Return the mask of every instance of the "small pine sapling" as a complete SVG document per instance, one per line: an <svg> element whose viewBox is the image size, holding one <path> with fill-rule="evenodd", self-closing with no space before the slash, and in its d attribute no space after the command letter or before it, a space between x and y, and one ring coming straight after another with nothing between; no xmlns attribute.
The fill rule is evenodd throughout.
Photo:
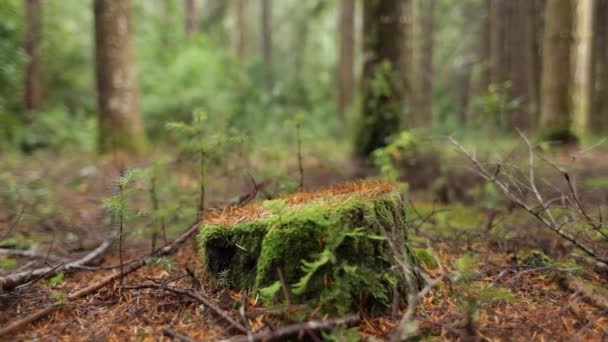
<svg viewBox="0 0 608 342"><path fill-rule="evenodd" d="M121 277L121 285L123 280L124 269L123 256L122 252L124 228L125 223L129 216L129 209L127 203L128 194L132 191L128 187L131 181L139 175L141 171L137 169L132 169L124 172L123 174L116 183L116 194L103 200L103 206L110 214L114 222L118 222L119 234L118 236L119 240L119 257Z"/></svg>
<svg viewBox="0 0 608 342"><path fill-rule="evenodd" d="M180 141L180 147L183 151L191 154L196 158L198 163L199 185L199 201L197 207L199 220L201 218L205 207L205 192L207 173L207 165L209 160L220 155L222 148L232 143L240 142L243 136L227 134L220 129L212 130L208 121L208 117L206 113L201 111L194 111L191 123L177 122L171 122L167 124L167 128L177 134Z"/></svg>

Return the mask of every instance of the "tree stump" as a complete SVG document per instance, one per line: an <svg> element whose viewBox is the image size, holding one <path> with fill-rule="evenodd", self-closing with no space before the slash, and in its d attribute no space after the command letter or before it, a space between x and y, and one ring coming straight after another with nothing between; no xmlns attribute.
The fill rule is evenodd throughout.
<svg viewBox="0 0 608 342"><path fill-rule="evenodd" d="M368 313L383 313L392 305L394 289L398 289L404 299L408 290L399 267L395 267L397 257L389 246L388 239L401 249L398 257L405 258L413 265L418 265L408 243L403 200L395 185L390 183L366 182L342 184L322 191L297 193L281 199L259 203L210 215L198 234L202 258L209 279L214 285L255 291L267 300L285 299L285 291L291 303L314 302L326 312L345 313L355 311L364 311Z"/></svg>

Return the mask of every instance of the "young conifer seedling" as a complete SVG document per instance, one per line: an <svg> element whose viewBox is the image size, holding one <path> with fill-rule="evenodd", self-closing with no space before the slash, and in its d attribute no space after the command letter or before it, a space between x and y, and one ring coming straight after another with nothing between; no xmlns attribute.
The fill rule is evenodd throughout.
<svg viewBox="0 0 608 342"><path fill-rule="evenodd" d="M128 196L132 189L128 188L128 186L133 179L136 178L140 171L136 169L132 169L124 172L116 183L116 194L103 200L103 206L111 216L113 221L118 223L119 235L118 233L119 243L119 257L121 277L121 286L123 281L124 268L123 257L123 242L124 226L130 214L127 202Z"/></svg>
<svg viewBox="0 0 608 342"><path fill-rule="evenodd" d="M167 128L171 131L175 132L180 142L180 148L185 152L193 156L197 161L199 180L199 199L197 207L198 217L200 219L205 208L205 192L208 161L213 158L218 157L222 152L222 148L232 143L242 141L242 136L238 135L234 135L218 129L212 130L210 126L207 114L202 111L194 111L191 123L177 122L171 122L167 124Z"/></svg>

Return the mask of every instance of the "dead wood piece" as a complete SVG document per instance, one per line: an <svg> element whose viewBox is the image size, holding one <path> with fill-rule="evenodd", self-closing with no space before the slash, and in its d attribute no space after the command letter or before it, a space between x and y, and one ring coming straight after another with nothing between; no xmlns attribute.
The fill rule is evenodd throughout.
<svg viewBox="0 0 608 342"><path fill-rule="evenodd" d="M307 332L316 332L330 329L339 326L346 326L348 327L356 325L360 322L360 318L355 315L342 318L323 320L314 320L295 324L286 326L273 331L253 333L248 336L239 336L222 341L225 342L244 342L267 341L271 341L284 340L285 338L301 334Z"/></svg>
<svg viewBox="0 0 608 342"><path fill-rule="evenodd" d="M27 258L32 259L41 259L56 262L65 262L67 259L56 256L40 253L34 251L14 249L4 248L0 248L0 255L19 257Z"/></svg>
<svg viewBox="0 0 608 342"><path fill-rule="evenodd" d="M25 271L14 273L4 277L0 277L0 290L5 291L9 291L20 285L27 283L32 280L49 277L53 276L61 272L70 272L79 269L79 267L89 263L101 255L110 247L112 241L111 239L103 242L95 249L81 258L71 262L60 265L50 266L39 268L38 269Z"/></svg>

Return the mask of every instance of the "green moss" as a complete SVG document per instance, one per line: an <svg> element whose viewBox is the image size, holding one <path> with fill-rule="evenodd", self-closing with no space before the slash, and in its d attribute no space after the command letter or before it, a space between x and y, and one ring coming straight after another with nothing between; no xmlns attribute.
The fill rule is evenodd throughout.
<svg viewBox="0 0 608 342"><path fill-rule="evenodd" d="M420 248L416 248L414 251L417 261L427 267L429 269L434 270L438 268L438 264L435 258L431 252L426 249Z"/></svg>
<svg viewBox="0 0 608 342"><path fill-rule="evenodd" d="M414 254L409 250L405 228L405 213L398 194L385 194L369 200L356 195L346 200L342 197L311 203L297 209L288 209L256 221L236 224L231 227L204 226L199 236L202 255L209 277L217 283L220 273L230 278L228 283L238 289L251 289L259 291L266 297L282 298L277 288L280 269L290 290L290 296L293 302L315 301L326 311L344 312L362 310L369 312L381 312L390 306L391 292L401 277L400 273L393 269L394 258L382 233L386 231L403 248L403 252L415 262ZM405 287L401 286L399 290L406 292Z"/></svg>
<svg viewBox="0 0 608 342"><path fill-rule="evenodd" d="M569 127L563 128L550 128L541 130L540 137L541 141L552 142L561 145L577 144L579 142L579 138Z"/></svg>
<svg viewBox="0 0 608 342"><path fill-rule="evenodd" d="M553 260L546 255L540 250L531 250L522 260L522 264L529 266L542 267L549 266L553 264Z"/></svg>

